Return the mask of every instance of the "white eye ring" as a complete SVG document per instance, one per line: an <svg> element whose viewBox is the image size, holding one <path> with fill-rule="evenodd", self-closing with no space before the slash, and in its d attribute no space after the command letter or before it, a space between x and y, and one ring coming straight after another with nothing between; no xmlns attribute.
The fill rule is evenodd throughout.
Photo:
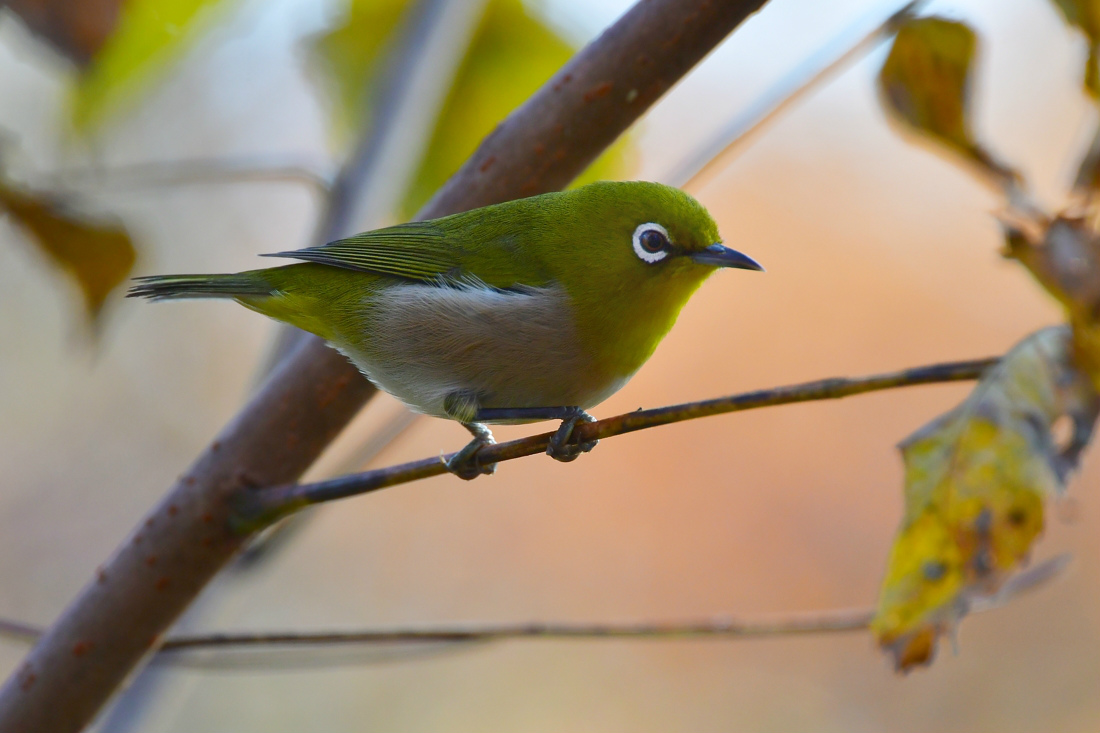
<svg viewBox="0 0 1100 733"><path fill-rule="evenodd" d="M646 263L653 264L662 260L668 256L669 252L665 249L654 252L651 252L644 248L641 241L642 234L648 231L654 230L662 234L666 241L670 241L667 230L664 227L657 223L650 222L639 225L635 230L632 237L633 248L637 256Z"/></svg>

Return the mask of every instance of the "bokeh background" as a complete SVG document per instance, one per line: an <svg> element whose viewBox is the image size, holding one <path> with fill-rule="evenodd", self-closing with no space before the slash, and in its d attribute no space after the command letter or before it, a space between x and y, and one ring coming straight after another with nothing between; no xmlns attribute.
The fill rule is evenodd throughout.
<svg viewBox="0 0 1100 733"><path fill-rule="evenodd" d="M609 440L574 465L533 458L502 465L497 475L468 484L445 476L322 508L261 563L220 577L181 623L186 629L324 629L495 622L656 620L820 610L873 604L902 506L899 440L964 397L967 385L925 387L701 420ZM963 623L956 653L946 644L932 667L898 677L866 633L764 640L544 641L277 655L214 655L154 664L100 725L104 731L825 731L1096 731L1100 726L1100 464L1091 450L1066 499L1055 504L1036 558L1073 552L1072 570L1051 585ZM1020 267L999 258L998 198L885 119L873 83L886 49L880 48L801 100L730 155L693 192L714 212L727 242L763 261L768 274L720 273L703 287L648 365L598 415L818 378L1001 353L1031 330L1058 321L1059 312ZM249 394L275 331L273 323L225 303L151 304L111 299L93 339L82 323L77 292L9 221L0 219L0 617L47 624ZM340 21L339 3L242 0L223 12L137 97L83 137L70 130L73 69L7 14L0 13L0 119L8 175L29 182L66 168L232 156L338 162L331 108L303 59L301 41ZM1057 209L1098 118L1079 85L1086 48L1047 0L963 0L931 3L929 9L973 24L982 40L974 101L978 134L998 153L1021 168L1044 204ZM648 113L635 131L622 176L660 180L827 41L860 18L901 5L864 0L774 0ZM322 204L314 189L293 183L236 183L81 188L91 209L121 217L140 246L136 274L257 267L256 254L308 245ZM591 39L629 5L623 0L531 0L525 11L576 45ZM374 461L380 465L456 449L467 437L458 425L423 418ZM398 407L379 397L310 475L330 475ZM14 669L27 646L0 638L0 674ZM498 436L517 437L531 428L503 428Z"/></svg>

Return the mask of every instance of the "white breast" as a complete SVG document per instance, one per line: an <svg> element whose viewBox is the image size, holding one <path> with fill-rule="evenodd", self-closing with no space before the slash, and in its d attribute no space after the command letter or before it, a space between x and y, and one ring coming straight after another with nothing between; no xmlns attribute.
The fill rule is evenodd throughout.
<svg viewBox="0 0 1100 733"><path fill-rule="evenodd" d="M449 394L460 392L475 395L479 407L508 407L593 406L619 388L626 379L601 380L593 371L577 337L572 311L566 292L557 286L503 292L483 285L443 286L410 283L392 286L372 296L366 308L366 337L360 344L337 344L372 381L416 410L444 417L443 403Z"/></svg>

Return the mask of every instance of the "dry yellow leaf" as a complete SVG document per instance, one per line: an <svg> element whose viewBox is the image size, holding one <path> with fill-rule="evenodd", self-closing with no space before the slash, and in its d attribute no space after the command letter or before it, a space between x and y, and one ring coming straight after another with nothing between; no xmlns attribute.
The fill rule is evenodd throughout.
<svg viewBox="0 0 1100 733"><path fill-rule="evenodd" d="M910 436L899 446L906 466L904 519L891 553L872 628L880 644L891 651L900 670L931 661L939 636L952 633L975 599L992 594L1014 569L1027 560L1032 544L1043 529L1043 498L1062 491L1068 474L1091 435L1100 404L1090 379L1075 367L1071 330L1065 327L1052 327L1035 333L1016 346L997 366L990 370L963 403ZM1057 420L1068 420L1072 434L1060 444L1051 431Z"/></svg>

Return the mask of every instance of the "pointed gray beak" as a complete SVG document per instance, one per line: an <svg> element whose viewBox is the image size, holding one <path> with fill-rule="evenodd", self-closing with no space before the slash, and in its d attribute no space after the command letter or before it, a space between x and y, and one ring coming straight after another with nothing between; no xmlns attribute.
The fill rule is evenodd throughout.
<svg viewBox="0 0 1100 733"><path fill-rule="evenodd" d="M747 255L719 244L715 244L689 255L690 259L699 264L721 267L725 267L758 271L764 271L764 267Z"/></svg>

